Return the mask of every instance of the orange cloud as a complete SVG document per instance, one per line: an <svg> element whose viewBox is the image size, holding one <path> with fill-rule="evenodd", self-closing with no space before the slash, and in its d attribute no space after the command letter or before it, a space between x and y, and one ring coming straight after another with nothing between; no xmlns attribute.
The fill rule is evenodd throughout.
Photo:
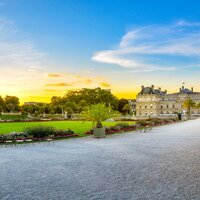
<svg viewBox="0 0 200 200"><path fill-rule="evenodd" d="M90 85L92 82L92 80L90 79L86 79L84 82L85 84Z"/></svg>
<svg viewBox="0 0 200 200"><path fill-rule="evenodd" d="M57 73L50 73L46 75L51 78L61 77L61 74Z"/></svg>
<svg viewBox="0 0 200 200"><path fill-rule="evenodd" d="M83 76L78 75L76 76L74 77L76 78L83 78Z"/></svg>
<svg viewBox="0 0 200 200"><path fill-rule="evenodd" d="M58 87L63 87L68 86L66 87L70 86L74 86L74 83L68 83L60 82L62 83L57 83L47 84L44 86L51 86L55 87L53 86Z"/></svg>
<svg viewBox="0 0 200 200"><path fill-rule="evenodd" d="M100 85L100 86L105 87L110 87L111 85L109 83L105 82L101 82Z"/></svg>

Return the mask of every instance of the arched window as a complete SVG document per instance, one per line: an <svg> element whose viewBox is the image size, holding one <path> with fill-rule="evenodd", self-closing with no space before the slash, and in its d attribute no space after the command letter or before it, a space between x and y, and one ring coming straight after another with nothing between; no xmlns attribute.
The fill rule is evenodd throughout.
<svg viewBox="0 0 200 200"><path fill-rule="evenodd" d="M150 106L151 110L153 107L152 103Z"/></svg>
<svg viewBox="0 0 200 200"><path fill-rule="evenodd" d="M163 109L163 105L161 105L161 109Z"/></svg>
<svg viewBox="0 0 200 200"><path fill-rule="evenodd" d="M191 111L191 114L194 114L194 111Z"/></svg>
<svg viewBox="0 0 200 200"><path fill-rule="evenodd" d="M139 115L142 115L141 111L140 113L139 111Z"/></svg>
<svg viewBox="0 0 200 200"><path fill-rule="evenodd" d="M167 104L166 106L167 110L169 107Z"/></svg>
<svg viewBox="0 0 200 200"><path fill-rule="evenodd" d="M145 112L145 116L147 116L147 112Z"/></svg>
<svg viewBox="0 0 200 200"><path fill-rule="evenodd" d="M163 114L163 111L161 111L160 114Z"/></svg>
<svg viewBox="0 0 200 200"><path fill-rule="evenodd" d="M169 114L168 110L166 113L167 114Z"/></svg>
<svg viewBox="0 0 200 200"><path fill-rule="evenodd" d="M173 105L173 108L175 108L175 105Z"/></svg>
<svg viewBox="0 0 200 200"><path fill-rule="evenodd" d="M140 110L142 107L143 106L140 106Z"/></svg>
<svg viewBox="0 0 200 200"><path fill-rule="evenodd" d="M147 109L147 105L145 105L145 109Z"/></svg>

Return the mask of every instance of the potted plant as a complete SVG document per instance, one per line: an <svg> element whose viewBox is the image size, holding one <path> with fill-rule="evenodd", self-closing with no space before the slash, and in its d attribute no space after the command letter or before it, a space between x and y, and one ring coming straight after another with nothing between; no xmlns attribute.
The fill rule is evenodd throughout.
<svg viewBox="0 0 200 200"><path fill-rule="evenodd" d="M90 120L91 120L93 124L93 127L94 137L98 138L102 138L105 137L105 127L103 127L102 122L110 118L115 117L119 115L118 111L114 111L110 108L112 107L106 107L105 104L101 103L97 103L99 104L92 105L88 107L81 112L81 117L85 120L83 121Z"/></svg>

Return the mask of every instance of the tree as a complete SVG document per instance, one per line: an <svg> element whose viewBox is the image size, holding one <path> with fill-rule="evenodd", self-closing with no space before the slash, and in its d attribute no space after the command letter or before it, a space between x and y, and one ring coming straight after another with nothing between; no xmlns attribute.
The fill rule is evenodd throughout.
<svg viewBox="0 0 200 200"><path fill-rule="evenodd" d="M199 109L200 107L200 103L198 103L197 105L196 103L196 108Z"/></svg>
<svg viewBox="0 0 200 200"><path fill-rule="evenodd" d="M71 118L71 116L73 113L74 112L72 108L70 107L66 107L65 110L67 113L67 118Z"/></svg>
<svg viewBox="0 0 200 200"><path fill-rule="evenodd" d="M7 103L9 104L5 104L7 105L5 106L7 111L12 112L15 110L15 105L12 103Z"/></svg>
<svg viewBox="0 0 200 200"><path fill-rule="evenodd" d="M65 107L69 107L74 111L72 112L76 112L78 110L77 106L75 102L67 102L65 105Z"/></svg>
<svg viewBox="0 0 200 200"><path fill-rule="evenodd" d="M119 116L119 115L118 111L113 111L110 107L106 107L106 105L102 103L99 103L99 104L88 106L90 107L83 109L85 110L81 112L81 117L85 120L91 120L93 124L93 127L95 123L96 125L97 128L101 128L103 127L102 122L110 118Z"/></svg>
<svg viewBox="0 0 200 200"><path fill-rule="evenodd" d="M124 107L127 103L128 105L128 100L123 98L119 100L118 107L118 111L122 113L124 113L125 112Z"/></svg>
<svg viewBox="0 0 200 200"><path fill-rule="evenodd" d="M188 98L184 101L183 106L187 111L188 116L192 115L191 114L191 108L194 108L196 104L195 103L191 98Z"/></svg>
<svg viewBox="0 0 200 200"><path fill-rule="evenodd" d="M1 113L4 109L4 100L0 95L0 111Z"/></svg>
<svg viewBox="0 0 200 200"><path fill-rule="evenodd" d="M78 106L78 111L79 113L85 109L86 106L87 108L87 104L86 100L82 100L78 103L77 108Z"/></svg>
<svg viewBox="0 0 200 200"><path fill-rule="evenodd" d="M22 105L21 108L23 113L29 114L33 114L33 106L31 105Z"/></svg>
<svg viewBox="0 0 200 200"><path fill-rule="evenodd" d="M127 105L124 105L123 109L127 115L130 111L131 109L131 108L129 104L125 104Z"/></svg>
<svg viewBox="0 0 200 200"><path fill-rule="evenodd" d="M118 107L118 100L110 91L104 90L98 87L99 88L92 89L84 88L78 91L68 91L68 93L63 97L63 101L68 102L73 102L77 105L83 100L84 100L84 104L85 102L88 106L91 105L97 104L99 103L103 103L107 106L111 106L115 109L119 108Z"/></svg>
<svg viewBox="0 0 200 200"><path fill-rule="evenodd" d="M14 96L6 96L4 100L5 106L7 111L19 111L19 98Z"/></svg>

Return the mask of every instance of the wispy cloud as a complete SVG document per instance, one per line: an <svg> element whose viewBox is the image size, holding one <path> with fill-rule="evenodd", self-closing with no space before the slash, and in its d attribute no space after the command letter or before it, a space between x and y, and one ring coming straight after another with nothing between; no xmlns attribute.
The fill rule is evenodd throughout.
<svg viewBox="0 0 200 200"><path fill-rule="evenodd" d="M181 60L181 65L184 66L183 60L186 59L193 58L193 62L200 58L200 22L189 22L184 20L180 20L175 23L168 25L154 25L146 26L134 29L126 33L122 38L120 42L116 48L97 52L93 55L92 60L103 63L114 64L122 67L128 69L132 72L146 72L160 70L171 70L175 69L174 62L175 61Z"/></svg>
<svg viewBox="0 0 200 200"><path fill-rule="evenodd" d="M34 66L41 67L43 63L43 59L45 55L46 54L42 52L36 48L31 40L23 39L22 33L19 33L15 26L15 22L5 18L0 18L0 67L6 67L4 66L15 67L24 67L28 68Z"/></svg>
<svg viewBox="0 0 200 200"><path fill-rule="evenodd" d="M58 92L59 90L46 89L45 88L44 92L51 92L49 93L54 92Z"/></svg>
<svg viewBox="0 0 200 200"><path fill-rule="evenodd" d="M92 81L91 79L87 79L83 82L87 85L89 85L93 82Z"/></svg>
<svg viewBox="0 0 200 200"><path fill-rule="evenodd" d="M48 72L47 77L54 78L62 77L62 74L58 73L49 73Z"/></svg>
<svg viewBox="0 0 200 200"><path fill-rule="evenodd" d="M111 85L109 83L105 82L100 82L100 86L103 87L111 87Z"/></svg>
<svg viewBox="0 0 200 200"><path fill-rule="evenodd" d="M62 82L58 83L53 83L47 84L44 86L48 86L59 87L65 87L74 86L74 83L69 83Z"/></svg>

